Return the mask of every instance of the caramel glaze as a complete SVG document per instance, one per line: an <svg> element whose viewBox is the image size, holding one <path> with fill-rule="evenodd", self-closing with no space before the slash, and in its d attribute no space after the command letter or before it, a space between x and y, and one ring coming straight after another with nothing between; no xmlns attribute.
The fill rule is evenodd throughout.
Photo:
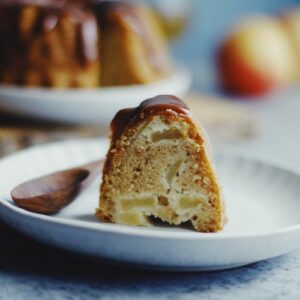
<svg viewBox="0 0 300 300"><path fill-rule="evenodd" d="M129 108L120 110L115 116L111 122L112 144L121 136L125 129L127 129L129 125L132 126L137 125L141 120L148 118L146 117L162 114L167 112L185 117L190 117L190 112L188 108L183 101L176 97L171 95L160 95L153 98L148 99L142 102L138 107L134 108Z"/></svg>
<svg viewBox="0 0 300 300"><path fill-rule="evenodd" d="M59 8L68 6L69 7L74 6L74 5L83 7L87 4L92 1L86 0L0 0L0 5L5 6L16 6L35 5L41 7L54 7Z"/></svg>
<svg viewBox="0 0 300 300"><path fill-rule="evenodd" d="M114 25L119 23L124 24L133 30L136 34L142 41L148 61L155 71L160 72L164 72L166 63L164 57L156 50L151 42L153 40L151 36L149 36L149 29L145 26L147 26L136 5L133 4L128 1L123 1L113 0L107 1L108 0L94 3L92 6L101 29L105 29L114 28Z"/></svg>
<svg viewBox="0 0 300 300"><path fill-rule="evenodd" d="M4 27L0 32L0 39L1 45L0 50L0 54L3 59L0 58L0 63L3 67L8 66L15 55L10 53L12 49L18 53L17 57L22 57L23 63L25 58L30 50L30 46L35 38L42 36L46 33L53 30L57 27L61 15L66 15L76 26L76 38L79 42L76 42L76 55L82 65L86 65L95 61L98 55L98 36L96 19L92 13L86 9L86 5L81 5L65 1L56 1L52 2L48 1L43 2L19 0L20 1L5 2L0 5L0 20L3 17L4 24L0 25ZM23 9L29 5L37 8L38 12L34 25L28 33L24 36L19 30ZM22 63L19 69L27 69L27 65ZM49 53L45 47L45 58ZM14 30L5 30L6 27L10 27ZM66 3L70 3L70 5L62 5Z"/></svg>

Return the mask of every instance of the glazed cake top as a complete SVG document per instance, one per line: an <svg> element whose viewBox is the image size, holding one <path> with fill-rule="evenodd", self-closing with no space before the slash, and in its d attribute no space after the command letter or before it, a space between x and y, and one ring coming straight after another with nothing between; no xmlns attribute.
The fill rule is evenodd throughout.
<svg viewBox="0 0 300 300"><path fill-rule="evenodd" d="M46 1L22 0L14 0L10 2L6 1L0 3L0 19L5 16L5 26L9 26L13 29L0 31L0 38L2 34L2 39L11 41L8 45L12 43L16 49L22 50L23 54L30 50L32 42L35 38L44 36L49 32L55 30L62 19L66 19L73 24L76 32L75 36L76 40L76 52L83 65L96 61L98 55L97 48L98 41L97 24L95 17L85 6L81 6L79 1L74 2L61 0ZM31 10L29 14L29 18L24 18L24 10L28 8ZM19 24L22 25L21 29Z"/></svg>
<svg viewBox="0 0 300 300"><path fill-rule="evenodd" d="M138 123L142 121L149 116L158 115L166 112L190 118L190 111L186 104L178 98L174 96L170 95L160 95L153 98L148 99L142 102L138 107L132 108L123 109L118 112L113 119L111 123L112 141L117 140L122 134L129 124L138 125Z"/></svg>

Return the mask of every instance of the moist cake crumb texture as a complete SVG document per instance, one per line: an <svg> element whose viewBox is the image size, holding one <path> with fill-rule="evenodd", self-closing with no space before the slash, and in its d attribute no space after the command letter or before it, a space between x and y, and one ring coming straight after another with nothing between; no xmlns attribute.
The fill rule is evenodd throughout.
<svg viewBox="0 0 300 300"><path fill-rule="evenodd" d="M156 217L167 223L177 225L190 220L196 231L207 232L214 232L222 229L224 219L223 204L219 186L208 156L204 134L191 118L188 110L180 100L172 96L160 96L145 101L137 108L126 112L128 119L119 120L122 128L115 128L112 135L111 146L108 152L103 174L103 180L101 185L100 204L96 215L103 221L115 223L143 226L148 226L152 224L151 217ZM177 102L180 109L174 109ZM113 120L113 124L119 121ZM168 109L168 104L172 103Z"/></svg>

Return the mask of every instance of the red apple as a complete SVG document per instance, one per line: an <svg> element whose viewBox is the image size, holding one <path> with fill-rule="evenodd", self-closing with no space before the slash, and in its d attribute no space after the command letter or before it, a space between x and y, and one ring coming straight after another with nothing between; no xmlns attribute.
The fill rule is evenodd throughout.
<svg viewBox="0 0 300 300"><path fill-rule="evenodd" d="M219 52L218 61L219 71L221 82L224 88L235 93L247 95L259 95L279 87L286 86L295 79L297 70L295 50L286 29L281 20L274 17L266 16L257 16L237 25L236 30L226 39Z"/></svg>

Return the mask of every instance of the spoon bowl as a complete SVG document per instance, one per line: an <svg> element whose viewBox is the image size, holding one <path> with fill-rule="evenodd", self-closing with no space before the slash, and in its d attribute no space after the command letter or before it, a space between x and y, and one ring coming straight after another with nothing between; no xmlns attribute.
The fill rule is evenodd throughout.
<svg viewBox="0 0 300 300"><path fill-rule="evenodd" d="M56 213L71 202L101 171L102 161L95 161L79 167L61 171L28 181L21 184L14 188L11 192L11 197L18 206L28 211L44 214L52 214Z"/></svg>

